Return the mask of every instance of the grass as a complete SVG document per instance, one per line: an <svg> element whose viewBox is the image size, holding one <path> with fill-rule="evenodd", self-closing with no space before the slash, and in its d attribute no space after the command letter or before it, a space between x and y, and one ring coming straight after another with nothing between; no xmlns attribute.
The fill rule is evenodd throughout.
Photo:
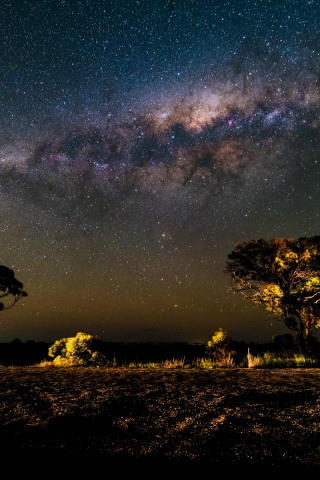
<svg viewBox="0 0 320 480"><path fill-rule="evenodd" d="M173 358L172 360L167 360L160 362L150 362L146 363L134 362L130 362L129 365L124 365L125 367L130 368L144 368L151 369L158 368L156 369L162 368L160 369L166 368L164 369L181 368L190 368L191 366L190 364L186 364L185 361L185 357L180 358L182 359L177 359Z"/></svg>
<svg viewBox="0 0 320 480"><path fill-rule="evenodd" d="M173 369L182 368L186 369L193 368L200 368L209 369L216 368L220 365L208 358L198 358L190 363L189 364L185 362L185 357L178 359L167 360L160 362L149 362L145 363L139 362L130 362L128 365L126 362L120 367L115 357L114 356L113 360L109 361L105 367L117 368L133 369ZM32 365L35 367L58 367L61 365L57 365L52 361L44 360L39 363Z"/></svg>
<svg viewBox="0 0 320 480"><path fill-rule="evenodd" d="M35 367L42 367L55 366L53 361L50 361L44 360L39 363L32 365Z"/></svg>
<svg viewBox="0 0 320 480"><path fill-rule="evenodd" d="M254 356L250 354L248 356L248 366L251 368L293 368L316 367L318 362L314 359L310 358L307 358L302 355L295 354L291 357L282 357L273 353L266 352L262 355Z"/></svg>
<svg viewBox="0 0 320 480"><path fill-rule="evenodd" d="M313 368L317 367L318 363L315 359L307 358L302 355L295 354L291 357L284 357L270 352L266 352L255 356L250 354L243 357L239 364L234 363L233 358L227 358L220 362L216 361L209 357L203 358L197 358L190 363L186 363L185 357L178 359L167 360L159 362L135 362L125 363L119 366L115 357L106 364L99 367L91 367L94 368L110 368L133 369L205 369L228 368L280 368ZM37 367L58 367L67 365L57 365L52 361L44 360L32 366Z"/></svg>

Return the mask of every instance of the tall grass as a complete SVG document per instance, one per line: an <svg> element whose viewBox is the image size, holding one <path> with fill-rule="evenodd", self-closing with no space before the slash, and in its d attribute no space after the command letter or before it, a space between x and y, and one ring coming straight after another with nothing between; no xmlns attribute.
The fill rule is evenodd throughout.
<svg viewBox="0 0 320 480"><path fill-rule="evenodd" d="M318 362L312 358L307 358L300 354L295 354L291 357L282 357L270 352L266 352L261 355L254 356L250 354L247 355L248 363L248 368L297 368L312 367L316 367Z"/></svg>
<svg viewBox="0 0 320 480"><path fill-rule="evenodd" d="M153 369L158 368L156 369L163 368L167 369L178 368L190 368L190 364L185 364L185 357L180 358L182 359L177 359L173 358L172 360L167 360L160 362L151 362L145 363L135 362L131 362L125 367L129 368L140 368Z"/></svg>
<svg viewBox="0 0 320 480"><path fill-rule="evenodd" d="M196 368L209 369L216 368L220 365L209 358L198 358L190 363L185 363L185 357L178 359L167 360L159 362L149 362L145 363L139 362L130 362L128 365L125 360L125 362L122 366L118 366L118 363L115 357L111 361L107 361L107 365L101 365L101 367L112 368L116 368L133 369L131 368L140 369L182 369ZM32 365L35 367L58 367L62 365L56 364L52 361L43 360L42 362Z"/></svg>
<svg viewBox="0 0 320 480"><path fill-rule="evenodd" d="M91 368L110 368L133 369L211 369L231 367L240 368L302 368L314 368L320 365L318 361L314 359L306 357L300 354L295 354L290 357L281 356L271 352L264 352L263 354L255 356L251 354L246 355L237 365L232 358L226 358L223 362L215 360L211 357L199 358L194 359L191 363L186 363L185 357L178 359L167 360L159 362L131 362L127 365L126 361L120 367L115 357L111 360L108 360L106 364ZM52 361L43 360L43 361L34 365L34 367L51 367L68 366L56 364Z"/></svg>
<svg viewBox="0 0 320 480"><path fill-rule="evenodd" d="M41 362L33 365L35 367L44 367L55 366L53 361L42 360Z"/></svg>

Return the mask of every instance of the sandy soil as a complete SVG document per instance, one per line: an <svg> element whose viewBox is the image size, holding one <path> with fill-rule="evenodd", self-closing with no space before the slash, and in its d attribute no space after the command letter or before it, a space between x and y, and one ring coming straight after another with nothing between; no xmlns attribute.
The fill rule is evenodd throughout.
<svg viewBox="0 0 320 480"><path fill-rule="evenodd" d="M142 462L141 465L177 465L189 472L208 464L217 471L234 469L234 471L267 468L275 471L301 468L320 472L320 369L259 370L255 369L183 370L142 370L68 368L0 367L0 415L1 449L7 458L23 457L24 461L39 458L48 460L63 458L93 462L116 462L123 467L131 462Z"/></svg>

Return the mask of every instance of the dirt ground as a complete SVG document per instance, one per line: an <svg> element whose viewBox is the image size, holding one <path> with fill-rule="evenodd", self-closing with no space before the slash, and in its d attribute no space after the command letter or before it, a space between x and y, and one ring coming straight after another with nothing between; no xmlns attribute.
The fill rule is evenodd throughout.
<svg viewBox="0 0 320 480"><path fill-rule="evenodd" d="M119 471L135 467L168 471L174 465L182 472L198 471L205 466L216 471L261 471L261 467L273 471L320 471L320 369L260 370L256 369L178 370L159 370L72 368L0 367L0 434L2 458L15 463L17 458L32 465L43 462L47 465L67 459L71 465L107 465L116 464Z"/></svg>

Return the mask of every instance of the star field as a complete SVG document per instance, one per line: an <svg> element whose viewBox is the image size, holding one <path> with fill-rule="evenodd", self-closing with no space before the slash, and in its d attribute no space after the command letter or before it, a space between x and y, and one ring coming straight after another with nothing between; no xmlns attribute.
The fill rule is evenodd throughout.
<svg viewBox="0 0 320 480"><path fill-rule="evenodd" d="M320 109L320 57L319 42L320 10L316 2L226 2L160 1L150 2L60 1L26 2L4 2L0 8L0 34L4 47L0 54L0 138L1 264L12 268L30 296L0 317L0 337L3 342L16 338L51 341L83 331L111 341L207 341L216 329L223 326L235 340L270 341L272 334L284 331L283 326L261 309L248 304L228 291L230 282L223 272L227 256L238 241L263 238L319 235Z"/></svg>

